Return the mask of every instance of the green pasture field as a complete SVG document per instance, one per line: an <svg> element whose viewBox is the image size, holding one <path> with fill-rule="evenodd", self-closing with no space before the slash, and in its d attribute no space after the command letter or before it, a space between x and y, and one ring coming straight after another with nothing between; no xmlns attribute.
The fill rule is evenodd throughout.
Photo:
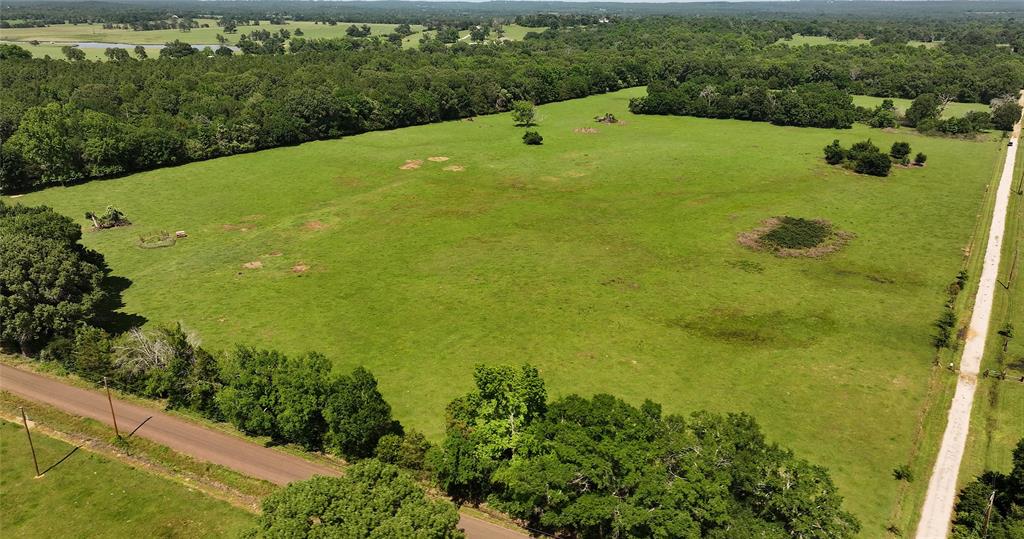
<svg viewBox="0 0 1024 539"><path fill-rule="evenodd" d="M252 514L170 480L81 449L72 453L40 478L36 478L27 440L22 426L0 420L0 526L7 537L36 538L69 537L234 537L254 525ZM45 470L70 453L75 447L35 431L32 438L41 468Z"/></svg>
<svg viewBox="0 0 1024 539"><path fill-rule="evenodd" d="M971 111L990 112L990 106L980 103L971 103L949 102L943 111L942 118L960 117ZM852 95L854 105L869 108L880 106L885 98L879 97L860 95ZM899 112L904 113L910 106L913 100L900 98L890 98Z"/></svg>
<svg viewBox="0 0 1024 539"><path fill-rule="evenodd" d="M183 32L177 29L142 31L119 29L104 29L101 24L63 24L37 28L13 28L0 30L0 39L8 41L73 42L89 42L143 44L163 44L176 39L194 44L217 45L216 35L221 34L232 44L236 43L240 35L263 29L274 33L280 29L286 29L293 33L296 28L301 28L306 39L343 37L347 28L352 24L361 25L365 23L350 23L340 22L336 25L315 24L311 21L292 21L285 25L275 25L263 20L259 26L238 26L238 33L228 34L211 19L198 19L201 24L209 24L209 28L195 28L188 32ZM386 35L392 32L397 25L393 24L369 23L373 35ZM424 28L419 25L410 25L414 31L419 32Z"/></svg>
<svg viewBox="0 0 1024 539"><path fill-rule="evenodd" d="M104 253L114 275L129 278L123 309L157 323L181 322L214 350L244 343L295 353L317 350L331 357L339 371L363 364L374 371L399 420L437 440L443 435L445 404L471 388L473 365L530 362L540 367L551 396L610 392L636 403L648 398L663 404L666 412L750 412L770 437L831 470L849 508L863 520L865 537L881 537L894 516L907 529L903 496L925 490L925 478L907 486L892 479L893 468L909 462L922 478L935 455L916 449L941 435L942 406L934 390L931 325L941 312L947 285L960 269L1005 144L994 138L972 141L879 130L860 125L848 130L797 128L730 120L630 115L627 100L645 92L639 88L538 107L543 146L526 146L508 114L366 134L202 162L25 195L18 202L49 205L87 225L83 214L111 204L126 212L133 226L84 234L84 243ZM771 216L822 218L857 236L841 251L821 259L781 258L741 247L736 237ZM846 146L869 137L883 149L900 139L929 156L926 168L895 168L888 179L864 176L824 163L821 149L836 137ZM172 248L140 249L138 237L163 230L189 233ZM596 124L592 117L609 112L626 121L618 125Z"/></svg>
<svg viewBox="0 0 1024 539"><path fill-rule="evenodd" d="M59 44L40 43L39 45L33 45L27 42L14 42L13 44L31 52L34 58L42 58L49 56L54 59L65 59L62 49L63 45ZM81 48L86 54L86 60L107 60L104 54L105 48L85 48ZM159 48L148 48L147 53L152 57L159 55ZM130 56L135 57L134 51L129 49Z"/></svg>

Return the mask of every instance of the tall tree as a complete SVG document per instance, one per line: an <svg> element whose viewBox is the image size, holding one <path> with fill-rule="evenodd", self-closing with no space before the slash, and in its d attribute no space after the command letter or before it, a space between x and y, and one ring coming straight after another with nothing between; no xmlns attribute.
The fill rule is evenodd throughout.
<svg viewBox="0 0 1024 539"><path fill-rule="evenodd" d="M417 482L394 466L370 459L348 467L343 477L316 477L305 481L295 482L273 493L264 500L262 512L254 536L268 538L299 537L343 537L460 539L464 535L457 527L459 518L457 508L449 501L428 499L424 490Z"/></svg>
<svg viewBox="0 0 1024 539"><path fill-rule="evenodd" d="M372 456L379 440L384 435L401 433L401 425L392 418L390 405L386 402L377 387L377 381L371 373L362 367L357 367L351 374L339 377L332 383L322 412L327 425L326 445L338 454L350 458L363 458Z"/></svg>

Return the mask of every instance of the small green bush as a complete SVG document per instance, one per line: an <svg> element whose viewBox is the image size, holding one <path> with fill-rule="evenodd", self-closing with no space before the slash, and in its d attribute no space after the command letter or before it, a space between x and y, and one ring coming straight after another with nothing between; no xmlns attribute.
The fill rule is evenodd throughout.
<svg viewBox="0 0 1024 539"><path fill-rule="evenodd" d="M543 141L543 137L539 133L535 131L526 131L523 136L523 140L524 144L531 145L541 145Z"/></svg>
<svg viewBox="0 0 1024 539"><path fill-rule="evenodd" d="M778 226L761 237L762 243L780 248L791 249L805 249L815 247L823 243L828 237L831 232L831 227L824 222L786 216L781 218Z"/></svg>
<svg viewBox="0 0 1024 539"><path fill-rule="evenodd" d="M914 481L914 476L913 472L908 465L901 465L893 470L893 476L896 480L905 481L909 483Z"/></svg>
<svg viewBox="0 0 1024 539"><path fill-rule="evenodd" d="M923 166L926 162L927 158L926 154L922 153L919 152L915 157L914 162L915 165L919 166Z"/></svg>

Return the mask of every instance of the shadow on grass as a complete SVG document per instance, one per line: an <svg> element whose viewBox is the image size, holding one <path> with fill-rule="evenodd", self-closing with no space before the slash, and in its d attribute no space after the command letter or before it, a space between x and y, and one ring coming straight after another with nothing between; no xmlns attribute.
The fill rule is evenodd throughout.
<svg viewBox="0 0 1024 539"><path fill-rule="evenodd" d="M44 475L54 469L58 466L64 462L77 452L82 446L76 446L59 460L41 472L40 475Z"/></svg>
<svg viewBox="0 0 1024 539"><path fill-rule="evenodd" d="M108 275L103 281L102 287L105 293L104 299L96 306L97 314L93 318L94 325L103 329L113 335L121 334L133 328L143 326L148 319L138 314L119 312L125 305L123 299L123 292L131 286L132 281L125 277Z"/></svg>

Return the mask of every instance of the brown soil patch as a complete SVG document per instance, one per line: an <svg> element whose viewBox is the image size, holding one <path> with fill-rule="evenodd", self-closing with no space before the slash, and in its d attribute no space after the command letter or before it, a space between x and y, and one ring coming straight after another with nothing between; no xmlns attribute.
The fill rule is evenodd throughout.
<svg viewBox="0 0 1024 539"><path fill-rule="evenodd" d="M318 220L314 220L312 221L306 222L303 226L304 229L308 231L317 231L322 230L328 226L322 222Z"/></svg>
<svg viewBox="0 0 1024 539"><path fill-rule="evenodd" d="M256 223L248 222L243 222L236 224L226 224L222 225L222 229L226 231L230 231L247 232L257 227Z"/></svg>
<svg viewBox="0 0 1024 539"><path fill-rule="evenodd" d="M587 127L585 128L575 128L572 132L579 134L596 134L599 132L597 128Z"/></svg>
<svg viewBox="0 0 1024 539"><path fill-rule="evenodd" d="M243 267L247 269L257 269L262 268L263 265L261 261L253 261L243 264Z"/></svg>
<svg viewBox="0 0 1024 539"><path fill-rule="evenodd" d="M461 172L465 170L465 167L464 167L460 165L450 165L443 168L445 169L442 170L456 172Z"/></svg>
<svg viewBox="0 0 1024 539"><path fill-rule="evenodd" d="M412 160L407 160L403 165L399 167L402 170L412 170L417 169L421 167L423 163L423 161L419 159L414 159Z"/></svg>
<svg viewBox="0 0 1024 539"><path fill-rule="evenodd" d="M818 258L839 250L856 236L852 233L833 229L830 235L820 244L813 247L802 249L774 248L761 242L761 238L782 224L781 218L773 217L762 221L760 226L752 230L738 234L737 241L743 246L756 251L769 251L779 257L799 257ZM816 222L832 227L831 223L826 220L817 219Z"/></svg>
<svg viewBox="0 0 1024 539"><path fill-rule="evenodd" d="M429 156L428 161L435 162L444 162L449 160L451 158L444 156L433 156L435 157L430 157Z"/></svg>
<svg viewBox="0 0 1024 539"><path fill-rule="evenodd" d="M294 273L302 273L306 272L309 268L309 266L304 264L296 264L290 269Z"/></svg>

